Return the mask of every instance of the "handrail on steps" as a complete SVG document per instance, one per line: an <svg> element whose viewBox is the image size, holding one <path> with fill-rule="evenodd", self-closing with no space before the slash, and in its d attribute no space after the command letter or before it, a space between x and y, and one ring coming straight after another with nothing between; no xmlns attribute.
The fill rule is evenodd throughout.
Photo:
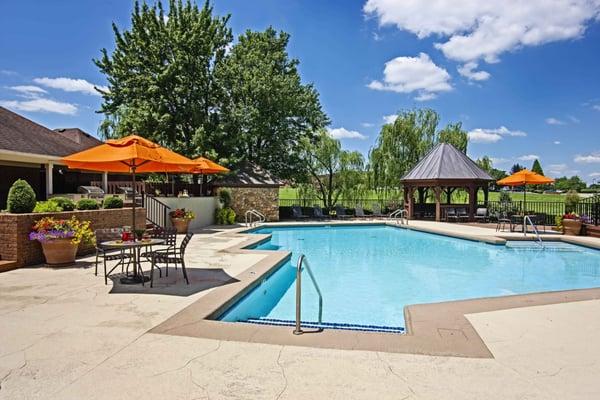
<svg viewBox="0 0 600 400"><path fill-rule="evenodd" d="M527 224L528 222L531 226L536 236L536 242L544 249L544 245L538 230L536 226L528 215L524 216L523 224L523 228L524 236L528 235L527 234Z"/></svg>
<svg viewBox="0 0 600 400"><path fill-rule="evenodd" d="M396 219L397 223L404 224L408 225L408 211L405 209L400 209L393 211L389 216L390 221Z"/></svg>
<svg viewBox="0 0 600 400"><path fill-rule="evenodd" d="M293 332L294 335L300 335L304 333L301 326L301 310L302 282L301 280L303 264L317 292L319 299L319 306L318 323L322 324L322 317L323 301L322 294L311 269L305 256L301 254L298 260L296 268L296 315L295 328ZM324 330L319 327L319 331Z"/></svg>
<svg viewBox="0 0 600 400"><path fill-rule="evenodd" d="M245 214L245 222L246 226L253 226L253 224L265 222L266 218L266 216L262 213L255 209L250 209L252 210L247 210ZM257 220L253 222L253 216L258 218Z"/></svg>

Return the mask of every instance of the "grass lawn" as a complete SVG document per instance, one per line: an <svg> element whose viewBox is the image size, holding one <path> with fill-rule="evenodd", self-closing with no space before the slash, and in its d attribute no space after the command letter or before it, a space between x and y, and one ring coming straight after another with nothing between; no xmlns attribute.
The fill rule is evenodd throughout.
<svg viewBox="0 0 600 400"><path fill-rule="evenodd" d="M545 202L564 202L565 194L543 194L528 192L527 195L527 201L536 202L536 201ZM279 191L279 195L281 199L297 199L297 188L283 187ZM523 200L523 192L510 192L511 198L516 201L519 201ZM456 202L467 202L467 194L463 192L464 193L458 193L456 197L454 198ZM499 198L499 192L489 192L489 201L497 201ZM367 199L375 199L377 197L374 191L370 191L363 197ZM479 199L483 202L483 195L482 191L479 191Z"/></svg>

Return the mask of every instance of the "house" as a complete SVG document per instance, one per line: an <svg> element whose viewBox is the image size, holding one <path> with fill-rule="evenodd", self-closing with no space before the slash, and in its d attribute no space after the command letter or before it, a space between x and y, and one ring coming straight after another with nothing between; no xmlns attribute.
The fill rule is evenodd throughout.
<svg viewBox="0 0 600 400"><path fill-rule="evenodd" d="M6 200L9 189L13 182L19 178L24 179L31 185L40 200L44 200L50 195L57 193L76 193L79 185L89 185L91 181L101 181L106 183L108 179L107 174L76 171L70 170L60 161L62 157L98 145L101 141L77 128L52 130L38 124L1 106L0 109L0 211L6 207Z"/></svg>

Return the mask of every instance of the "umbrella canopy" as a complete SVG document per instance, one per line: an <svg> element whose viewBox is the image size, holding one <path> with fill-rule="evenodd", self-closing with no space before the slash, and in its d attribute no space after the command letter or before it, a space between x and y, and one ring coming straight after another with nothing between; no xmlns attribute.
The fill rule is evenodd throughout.
<svg viewBox="0 0 600 400"><path fill-rule="evenodd" d="M186 157L171 151L151 141L136 135L131 135L120 139L110 140L98 146L68 156L62 159L69 168L119 173L148 172L174 172L185 173L195 166L194 162Z"/></svg>
<svg viewBox="0 0 600 400"><path fill-rule="evenodd" d="M206 174L210 174L225 173L230 171L230 170L204 157L200 157L194 160L196 164L192 171L193 173Z"/></svg>
<svg viewBox="0 0 600 400"><path fill-rule="evenodd" d="M554 179L543 176L527 169L523 169L507 177L497 181L497 184L501 185L510 186L522 186L530 184L547 184L554 183Z"/></svg>

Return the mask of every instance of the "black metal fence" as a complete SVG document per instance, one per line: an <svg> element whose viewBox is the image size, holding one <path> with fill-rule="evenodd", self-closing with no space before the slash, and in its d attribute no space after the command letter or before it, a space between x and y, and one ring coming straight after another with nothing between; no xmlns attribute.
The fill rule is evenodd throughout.
<svg viewBox="0 0 600 400"><path fill-rule="evenodd" d="M587 198L579 202L577 206L576 211L579 215L583 216L587 216L591 220L594 225L600 225L600 195L595 195L595 196Z"/></svg>
<svg viewBox="0 0 600 400"><path fill-rule="evenodd" d="M357 199L352 199L348 200L342 199L337 201L336 204L347 208L353 208L358 205L363 207L366 210L372 210L374 204L378 204L382 209L386 208L397 209L402 205L402 198L396 198L380 199L376 198L361 198ZM323 201L319 199L285 199L279 198L279 207L290 207L294 206L311 207L315 206L326 207Z"/></svg>

